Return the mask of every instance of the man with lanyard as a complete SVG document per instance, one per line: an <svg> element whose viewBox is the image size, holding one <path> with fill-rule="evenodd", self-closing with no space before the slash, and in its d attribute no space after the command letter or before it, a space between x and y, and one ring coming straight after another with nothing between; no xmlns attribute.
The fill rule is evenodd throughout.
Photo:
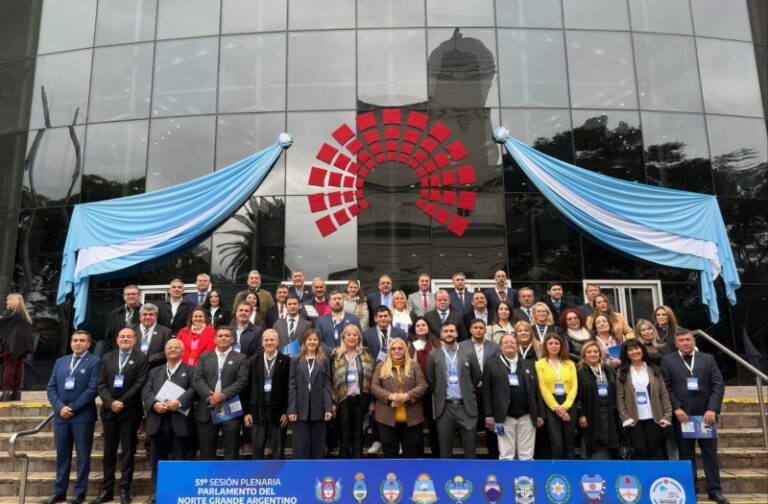
<svg viewBox="0 0 768 504"><path fill-rule="evenodd" d="M266 328L273 328L276 321L285 319L287 315L287 310L285 302L288 295L288 287L285 285L279 285L276 290L275 295L275 304L267 311L266 320Z"/></svg>
<svg viewBox="0 0 768 504"><path fill-rule="evenodd" d="M366 330L363 334L363 343L371 355L375 357L377 363L384 361L386 357L387 345L390 339L398 337L406 341L407 335L402 329L391 326L392 319L391 310L382 304L375 309L374 320L376 325Z"/></svg>
<svg viewBox="0 0 768 504"><path fill-rule="evenodd" d="M224 409L224 402L228 403L232 412L243 411L239 396L248 386L248 361L244 354L232 351L232 346L234 339L231 327L221 326L216 331L216 348L214 352L202 353L194 372L193 385L198 397L196 412L196 417L200 451L200 460L215 460L219 434L221 431L224 460L235 460L239 458L241 417L237 416L219 423L213 423L212 414L220 414Z"/></svg>
<svg viewBox="0 0 768 504"><path fill-rule="evenodd" d="M171 339L171 329L157 324L158 316L158 310L157 306L151 303L145 303L140 310L140 324L135 326L137 337L136 348L146 355L149 363L149 367L156 367L165 363L165 355L164 351L166 343Z"/></svg>
<svg viewBox="0 0 768 504"><path fill-rule="evenodd" d="M235 319L230 326L234 337L232 348L235 352L239 352L249 357L258 352L260 343L261 329L249 321L253 310L252 306L248 303L244 301L235 307Z"/></svg>
<svg viewBox="0 0 768 504"><path fill-rule="evenodd" d="M195 393L192 384L194 368L182 362L183 344L179 339L170 339L165 346L165 358L167 362L150 370L147 381L142 391L142 401L147 411L145 423L145 432L150 439L150 445L152 494L147 502L154 504L156 491L158 460L184 460L190 445L189 436L194 432L193 417L189 410L194 403ZM177 387L176 392L184 391L180 395L165 393L172 387L163 388L167 380Z"/></svg>
<svg viewBox="0 0 768 504"><path fill-rule="evenodd" d="M369 325L373 326L375 322L375 312L378 307L383 305L391 310L392 306L392 290L393 286L392 279L389 275L384 274L379 277L378 282L378 291L367 296L367 301L370 317Z"/></svg>
<svg viewBox="0 0 768 504"><path fill-rule="evenodd" d="M360 320L353 314L349 314L344 311L344 294L338 291L333 291L330 295L330 303L331 313L317 319L315 326L321 336L323 348L327 352L339 346L341 342L340 336L344 328L348 325L352 324L356 326L360 329Z"/></svg>
<svg viewBox="0 0 768 504"><path fill-rule="evenodd" d="M326 297L326 287L324 281L319 278L313 278L312 285L313 296L311 300L304 302L302 306L305 317L314 324L318 318L327 315L331 312L331 308L327 298Z"/></svg>
<svg viewBox="0 0 768 504"><path fill-rule="evenodd" d="M53 408L54 416L54 439L56 451L56 476L52 495L42 502L49 504L65 501L69 484L73 444L77 454L77 477L74 490L75 494L69 503L82 504L85 500L89 477L94 428L97 416L95 399L97 394L99 372L101 361L87 351L91 343L90 334L83 330L75 330L69 343L74 354L57 359L47 386L47 397Z"/></svg>
<svg viewBox="0 0 768 504"><path fill-rule="evenodd" d="M139 288L135 285L129 285L124 288L123 293L124 305L110 312L107 317L106 328L106 332L101 350L101 356L110 351L114 350L116 338L120 328L134 326L139 322L140 294Z"/></svg>
<svg viewBox="0 0 768 504"><path fill-rule="evenodd" d="M122 460L120 486L120 504L127 504L131 502L131 487L133 479L135 454L137 445L137 434L143 415L141 396L142 390L146 381L149 368L147 357L140 351L135 348L136 336L132 326L120 330L117 337L117 350L107 353L104 357L99 376L98 394L102 401L101 414L104 436L103 476L101 494L90 503L101 504L113 500L118 449L120 445L123 456Z"/></svg>
<svg viewBox="0 0 768 504"><path fill-rule="evenodd" d="M278 333L278 348L282 349L295 341L294 347L297 355L306 330L313 328L312 323L300 316L300 298L294 294L289 294L286 298L286 318L281 320L277 320L273 327ZM282 350L284 354L287 351Z"/></svg>
<svg viewBox="0 0 768 504"><path fill-rule="evenodd" d="M244 416L245 427L252 427L252 459L265 459L265 448L269 442L272 459L283 459L288 420L287 416L288 386L290 367L290 357L278 351L278 333L273 329L266 329L262 336L263 353L251 359L250 386L250 397L247 405L250 412Z"/></svg>
<svg viewBox="0 0 768 504"><path fill-rule="evenodd" d="M169 298L161 306L159 316L159 323L164 326L170 328L174 338L182 328L186 326L189 317L193 309L193 305L183 300L184 288L184 284L181 279L175 278L170 282L169 289Z"/></svg>
<svg viewBox="0 0 768 504"><path fill-rule="evenodd" d="M696 483L696 474L695 439L683 438L681 426L693 420L691 416L702 416L705 425L715 425L717 415L720 411L724 395L724 384L721 373L712 355L696 351L693 334L688 329L678 328L675 337L675 344L678 351L662 356L661 364L674 413L673 421L680 459L691 459L694 479ZM722 492L717 454L717 438L711 439L698 439L706 478L706 488L709 499L721 504L729 502Z"/></svg>
<svg viewBox="0 0 768 504"><path fill-rule="evenodd" d="M497 270L494 274L494 278L495 286L485 290L485 293L488 304L488 309L491 313L495 313L497 305L501 302L506 302L510 307L514 308L517 302L517 291L513 288L507 286L508 276L504 270Z"/></svg>
<svg viewBox="0 0 768 504"><path fill-rule="evenodd" d="M476 458L476 431L478 412L475 391L482 377L475 353L457 345L458 333L455 323L447 320L441 328L441 349L431 352L427 361L427 378L434 395L434 411L440 455L441 458L451 458L454 432L458 426L465 458L470 459Z"/></svg>

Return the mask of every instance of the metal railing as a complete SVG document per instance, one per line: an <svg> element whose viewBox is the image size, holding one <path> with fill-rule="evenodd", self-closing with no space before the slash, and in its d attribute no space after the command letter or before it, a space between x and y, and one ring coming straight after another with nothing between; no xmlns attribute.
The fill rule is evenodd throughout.
<svg viewBox="0 0 768 504"><path fill-rule="evenodd" d="M13 433L10 439L8 450L9 456L12 461L20 460L22 464L22 468L19 491L19 504L25 503L27 481L29 468L29 456L25 453L17 453L16 448L16 442L19 438L33 435L39 433L54 418L54 413L51 413L33 429Z"/></svg>
<svg viewBox="0 0 768 504"><path fill-rule="evenodd" d="M730 349L702 330L695 330L691 333L701 336L734 360L755 376L757 389L757 395L760 413L760 419L763 435L764 448L768 451L768 420L766 416L766 406L763 394L763 382L768 383L768 375L762 372Z"/></svg>

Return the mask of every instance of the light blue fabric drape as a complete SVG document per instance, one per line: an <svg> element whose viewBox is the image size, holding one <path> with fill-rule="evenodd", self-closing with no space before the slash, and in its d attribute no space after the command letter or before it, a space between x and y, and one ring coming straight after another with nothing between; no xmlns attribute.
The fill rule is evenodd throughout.
<svg viewBox="0 0 768 504"><path fill-rule="evenodd" d="M215 228L240 208L259 186L283 151L292 144L292 137L284 133L274 145L214 173L174 186L148 193L98 202L76 205L71 219L65 246L57 299L58 304L65 303L67 294L74 290L75 308L74 326L78 327L85 320L90 277L112 273L161 257L189 244Z"/></svg>
<svg viewBox="0 0 768 504"><path fill-rule="evenodd" d="M548 156L511 137L505 128L498 128L494 133L494 139L501 143L543 195L568 219L588 234L611 247L636 257L662 265L699 271L703 302L708 306L711 320L716 323L719 319L716 291L713 283L717 276L722 276L727 297L732 304L736 303L735 290L739 288L740 282L726 230L715 196L647 185L614 178L577 167Z"/></svg>

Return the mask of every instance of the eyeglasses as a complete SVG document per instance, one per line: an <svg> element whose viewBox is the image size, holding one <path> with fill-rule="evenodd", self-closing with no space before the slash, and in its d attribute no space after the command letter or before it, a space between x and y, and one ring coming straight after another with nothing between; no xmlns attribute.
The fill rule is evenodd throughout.
<svg viewBox="0 0 768 504"><path fill-rule="evenodd" d="M398 347L393 347L389 350L394 351L404 351L404 348Z"/></svg>

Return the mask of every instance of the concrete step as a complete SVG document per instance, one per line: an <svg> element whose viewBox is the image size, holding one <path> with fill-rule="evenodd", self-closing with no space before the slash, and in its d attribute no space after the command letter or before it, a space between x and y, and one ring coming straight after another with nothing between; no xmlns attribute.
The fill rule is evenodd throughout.
<svg viewBox="0 0 768 504"><path fill-rule="evenodd" d="M731 494L768 494L768 467L764 465L759 467L739 469L727 469L721 468L721 482L724 494L727 496ZM698 476L699 482L702 483L706 480L703 469L698 469Z"/></svg>
<svg viewBox="0 0 768 504"><path fill-rule="evenodd" d="M28 453L29 459L29 472L55 472L56 468L56 455L55 451L38 451ZM0 453L0 472L4 472L21 471L22 465L21 461L12 461L7 453ZM141 448L136 452L135 463L136 470L143 471L147 471L151 470L145 451ZM103 452L94 450L91 456L91 471L103 471ZM118 461L117 468L121 467L122 456L118 453Z"/></svg>
<svg viewBox="0 0 768 504"><path fill-rule="evenodd" d="M734 412L728 411L721 414L719 419L718 428L738 428L761 429L760 413L751 411Z"/></svg>
<svg viewBox="0 0 768 504"><path fill-rule="evenodd" d="M726 469L744 469L764 467L768 467L768 453L765 449L751 448L722 448L718 445L718 455L721 468ZM700 453L697 451L697 461L699 467L703 467Z"/></svg>
<svg viewBox="0 0 768 504"><path fill-rule="evenodd" d="M727 448L731 447L746 448L757 448L763 446L763 434L760 428L755 429L739 428L724 428L718 430L718 448Z"/></svg>
<svg viewBox="0 0 768 504"><path fill-rule="evenodd" d="M768 503L768 494L759 494L752 493L748 494L730 494L726 495L732 504L763 504ZM702 504L715 504L715 502L708 499L707 494L701 494L697 496L697 503ZM1 500L0 504L2 504Z"/></svg>

